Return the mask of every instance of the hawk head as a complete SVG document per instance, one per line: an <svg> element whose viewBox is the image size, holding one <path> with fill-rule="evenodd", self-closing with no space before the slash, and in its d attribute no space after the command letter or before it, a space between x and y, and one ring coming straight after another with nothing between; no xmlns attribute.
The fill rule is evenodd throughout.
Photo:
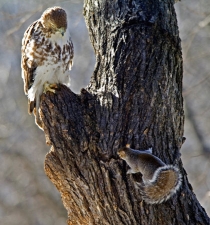
<svg viewBox="0 0 210 225"><path fill-rule="evenodd" d="M67 28L67 16L65 10L60 7L56 6L55 7L49 8L43 12L42 16L41 17L41 22L43 26L46 30L47 32L54 33L59 32L63 36Z"/></svg>

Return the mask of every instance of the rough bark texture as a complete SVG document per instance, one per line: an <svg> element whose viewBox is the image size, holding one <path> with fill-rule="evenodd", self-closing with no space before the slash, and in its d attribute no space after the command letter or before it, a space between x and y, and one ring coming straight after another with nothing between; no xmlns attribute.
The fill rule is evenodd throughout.
<svg viewBox="0 0 210 225"><path fill-rule="evenodd" d="M84 14L90 34L90 38L96 55L96 66L88 88L82 90L78 96L64 86L54 94L48 93L42 96L41 112L47 143L52 146L45 159L45 172L58 189L68 213L68 223L73 225L80 224L115 225L124 224L128 225L143 224L147 225L210 224L208 216L197 200L188 181L180 159L180 149L182 145L184 121L182 90L182 54L173 0L160 1L154 0L135 1L123 0L86 0L84 6ZM183 173L183 184L180 191L170 200L165 203L157 205L149 205L142 201L139 191L135 186L135 180L142 178L138 175L126 175L127 164L118 158L116 150L128 143L135 149L144 149L152 146L154 154L161 158L165 163L178 165Z"/></svg>

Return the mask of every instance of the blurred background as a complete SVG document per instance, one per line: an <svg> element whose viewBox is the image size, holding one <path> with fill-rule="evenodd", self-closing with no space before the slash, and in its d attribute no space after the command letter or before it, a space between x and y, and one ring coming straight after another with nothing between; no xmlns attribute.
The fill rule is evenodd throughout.
<svg viewBox="0 0 210 225"><path fill-rule="evenodd" d="M45 0L43 5L43 0L0 0L0 99L0 224L5 225L66 225L67 214L62 204L59 193L46 176L43 168L45 156L49 149L45 142L44 134L34 123L34 117L27 114L27 99L23 91L23 82L21 76L20 59L21 39L26 28L41 15L46 8L57 5L66 9L69 19L69 25L75 49L74 65L71 74L71 88L74 92L78 93L82 87L86 87L94 68L95 59L82 13L83 7L83 0L71 0L65 1ZM196 195L202 205L210 216L210 100L210 0L184 0L175 5L177 12L180 34L182 41L184 68L183 92L186 116L185 123L185 134L186 140L181 150L183 163Z"/></svg>

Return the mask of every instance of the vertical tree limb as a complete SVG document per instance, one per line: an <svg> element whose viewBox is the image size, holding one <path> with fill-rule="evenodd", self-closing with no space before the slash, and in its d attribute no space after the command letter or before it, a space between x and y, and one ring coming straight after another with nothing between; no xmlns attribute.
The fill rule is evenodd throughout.
<svg viewBox="0 0 210 225"><path fill-rule="evenodd" d="M96 65L89 86L78 95L74 94L66 87L61 84L61 89L54 94L48 93L42 96L41 112L47 143L52 146L45 159L45 172L58 189L68 213L68 224L108 224L160 224L164 225L173 224L209 224L209 219L197 200L188 181L184 168L182 171L184 178L181 190L178 194L166 203L158 205L149 205L142 201L139 191L135 186L135 179L142 179L137 175L126 175L127 165L118 158L116 150L128 143L135 149L144 149L152 146L155 154L168 164L176 164L182 168L179 152L182 144L184 124L184 117L182 91L182 55L179 35L173 1L169 0L165 1L133 1L119 0L115 1L105 0L86 0L84 4L84 14L89 31L90 39L96 54Z"/></svg>

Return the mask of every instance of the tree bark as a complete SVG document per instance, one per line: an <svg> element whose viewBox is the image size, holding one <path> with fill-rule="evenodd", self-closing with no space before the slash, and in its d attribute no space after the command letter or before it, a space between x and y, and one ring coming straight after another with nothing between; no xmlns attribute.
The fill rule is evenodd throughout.
<svg viewBox="0 0 210 225"><path fill-rule="evenodd" d="M84 4L84 14L91 40L96 56L96 65L89 86L77 95L63 85L55 94L49 93L42 95L41 108L41 115L47 142L52 147L45 160L45 170L47 175L60 192L65 207L68 213L68 224L113 225L124 224L128 225L143 224L147 225L210 224L208 216L197 200L189 183L180 158L180 149L182 145L184 124L184 117L182 91L182 55L174 4L173 0L158 1L154 0L134 1L122 0L86 0ZM183 184L180 191L166 203L150 205L142 201L139 190L135 186L135 181L141 179L140 175L125 175L128 167L117 155L116 151L128 143L135 149L145 149L152 146L154 154L161 158L165 163L179 166L183 175Z"/></svg>

